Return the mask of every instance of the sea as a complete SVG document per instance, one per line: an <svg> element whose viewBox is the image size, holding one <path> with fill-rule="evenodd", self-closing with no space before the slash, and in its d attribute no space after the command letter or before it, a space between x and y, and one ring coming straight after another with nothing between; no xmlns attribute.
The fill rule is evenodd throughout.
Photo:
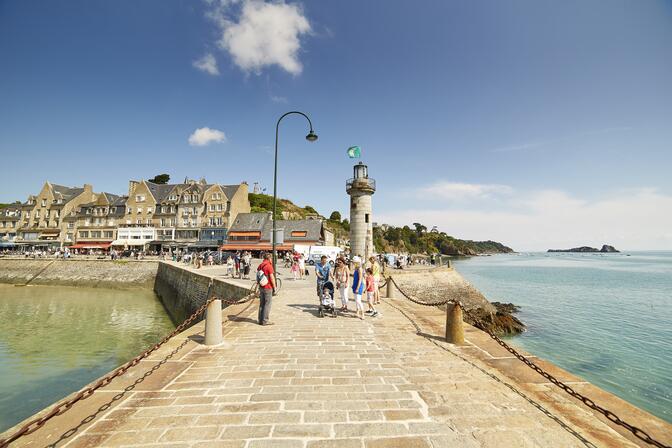
<svg viewBox="0 0 672 448"><path fill-rule="evenodd" d="M151 289L123 290L60 286L34 286L18 287L0 283L0 433L53 403L58 401L131 359L160 340L173 330L174 326L162 305Z"/></svg>
<svg viewBox="0 0 672 448"><path fill-rule="evenodd" d="M517 253L454 259L453 266L491 301L513 303L521 307L516 316L528 327L526 332L508 339L509 343L547 360L580 377L667 421L672 423L672 251L606 253Z"/></svg>

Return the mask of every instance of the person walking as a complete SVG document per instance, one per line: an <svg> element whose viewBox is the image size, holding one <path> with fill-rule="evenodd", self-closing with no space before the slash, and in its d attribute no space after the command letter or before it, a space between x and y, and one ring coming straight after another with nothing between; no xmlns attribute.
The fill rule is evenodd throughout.
<svg viewBox="0 0 672 448"><path fill-rule="evenodd" d="M298 259L299 271L300 275L300 279L303 279L306 274L305 269L305 258L303 253L300 253Z"/></svg>
<svg viewBox="0 0 672 448"><path fill-rule="evenodd" d="M327 257L323 255L320 260L320 263L316 265L315 269L317 280L317 296L321 299L323 291L324 284L329 281L331 274L331 267L327 261Z"/></svg>
<svg viewBox="0 0 672 448"><path fill-rule="evenodd" d="M342 305L340 309L342 311L348 311L348 286L350 271L345 261L342 257L337 260L336 267L334 274L335 279L336 283L336 287L340 293L340 297Z"/></svg>
<svg viewBox="0 0 672 448"><path fill-rule="evenodd" d="M269 320L272 302L273 292L275 289L275 275L272 263L272 253L268 253L264 254L262 263L258 266L256 275L260 293L260 302L258 316L258 323L263 326L272 325L274 324Z"/></svg>
<svg viewBox="0 0 672 448"><path fill-rule="evenodd" d="M375 295L375 281L373 275L373 271L371 267L366 270L366 281L367 301L368 309L366 313L371 315L371 317L375 317L379 314L376 309L374 305Z"/></svg>
<svg viewBox="0 0 672 448"><path fill-rule="evenodd" d="M353 272L353 280L352 287L353 293L355 297L356 311L358 317L363 320L364 314L362 299L362 295L365 289L365 284L364 273L362 267L362 259L358 256L354 256L352 260L354 265Z"/></svg>
<svg viewBox="0 0 672 448"><path fill-rule="evenodd" d="M370 264L370 269L372 270L372 274L374 283L374 297L373 304L380 304L380 297L379 288L381 276L381 268L375 256L371 256L369 260Z"/></svg>

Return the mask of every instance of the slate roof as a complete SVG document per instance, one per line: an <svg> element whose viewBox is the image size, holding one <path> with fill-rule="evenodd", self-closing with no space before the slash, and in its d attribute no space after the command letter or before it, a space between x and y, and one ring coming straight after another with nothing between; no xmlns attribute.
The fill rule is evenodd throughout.
<svg viewBox="0 0 672 448"><path fill-rule="evenodd" d="M224 193L228 199L232 199L233 197L240 187L240 185L221 185L221 187Z"/></svg>
<svg viewBox="0 0 672 448"><path fill-rule="evenodd" d="M163 202L165 199L177 184L156 184L147 180L146 183L150 191L155 198L157 203Z"/></svg>
<svg viewBox="0 0 672 448"><path fill-rule="evenodd" d="M322 222L318 220L278 220L275 227L279 229L284 229L285 233L284 237L286 241L320 241L322 234ZM272 221L269 213L239 213L228 232L257 231L261 231L261 240L267 241L271 241L272 225ZM291 233L296 231L306 232L306 236L302 237L291 236Z"/></svg>
<svg viewBox="0 0 672 448"><path fill-rule="evenodd" d="M228 232L237 231L256 231L263 232L267 222L270 223L270 217L268 213L239 213L230 228Z"/></svg>
<svg viewBox="0 0 672 448"><path fill-rule="evenodd" d="M51 184L53 190L56 194L61 196L65 201L71 199L80 194L84 191L84 188L75 187L75 188L55 184Z"/></svg>

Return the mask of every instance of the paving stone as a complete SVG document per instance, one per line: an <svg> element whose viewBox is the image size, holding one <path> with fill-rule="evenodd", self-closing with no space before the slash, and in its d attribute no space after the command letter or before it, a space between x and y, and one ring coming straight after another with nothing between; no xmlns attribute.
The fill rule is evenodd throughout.
<svg viewBox="0 0 672 448"><path fill-rule="evenodd" d="M265 424L288 423L297 423L301 421L301 412L275 412L273 413L254 413L250 415L249 420L249 424Z"/></svg>
<svg viewBox="0 0 672 448"><path fill-rule="evenodd" d="M301 424L299 425L276 425L274 428L272 433L273 437L328 437L331 432L331 427L327 424Z"/></svg>
<svg viewBox="0 0 672 448"><path fill-rule="evenodd" d="M322 440L308 441L306 448L362 448L363 444L363 441L358 439L326 439Z"/></svg>
<svg viewBox="0 0 672 448"><path fill-rule="evenodd" d="M220 437L222 439L248 439L269 437L272 427L269 425L244 425L242 426L232 426L226 427Z"/></svg>
<svg viewBox="0 0 672 448"><path fill-rule="evenodd" d="M432 448L432 446L426 438L416 437L400 437L396 438L385 438L368 440L364 443L366 448L397 448L401 447L408 448Z"/></svg>

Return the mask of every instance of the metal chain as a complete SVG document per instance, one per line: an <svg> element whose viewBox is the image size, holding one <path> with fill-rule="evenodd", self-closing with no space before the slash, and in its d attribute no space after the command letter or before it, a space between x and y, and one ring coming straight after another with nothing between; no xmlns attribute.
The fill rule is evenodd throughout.
<svg viewBox="0 0 672 448"><path fill-rule="evenodd" d="M449 303L456 303L461 305L459 302L453 299L449 299L439 302L423 302L413 298L399 287L399 286L396 282L393 277L389 277L387 281L391 281L398 291L406 298L412 302L423 306L436 307L445 305Z"/></svg>
<svg viewBox="0 0 672 448"><path fill-rule="evenodd" d="M152 347L101 379L91 386L81 390L72 398L56 405L49 413L42 417L33 420L29 422L16 432L7 438L0 441L0 448L5 448L11 443L23 436L29 435L39 429L48 421L54 417L62 414L68 410L76 403L93 395L96 390L106 386L111 383L114 379L122 375L128 370L150 355L176 335L182 332L196 320L217 297L213 296L207 300L188 318L178 326L168 335ZM250 293L246 296L238 300L220 299L225 303L229 305L240 304L245 303L253 299L256 295L256 288L254 284ZM208 295L210 290L209 286Z"/></svg>
<svg viewBox="0 0 672 448"><path fill-rule="evenodd" d="M438 306L450 303L454 303L461 307L464 313L473 320L474 326L487 334L499 344L518 359L571 396L579 400L588 407L604 415L607 419L631 432L634 436L651 445L661 448L672 448L654 439L645 431L623 420L611 411L598 405L591 399L576 391L568 385L559 380L547 372L523 355L510 346L486 327L480 320L464 307L462 303L453 299L446 300L441 302L433 303L422 302L414 299L403 291L391 276L387 281L391 281L404 297L414 303L425 306Z"/></svg>

